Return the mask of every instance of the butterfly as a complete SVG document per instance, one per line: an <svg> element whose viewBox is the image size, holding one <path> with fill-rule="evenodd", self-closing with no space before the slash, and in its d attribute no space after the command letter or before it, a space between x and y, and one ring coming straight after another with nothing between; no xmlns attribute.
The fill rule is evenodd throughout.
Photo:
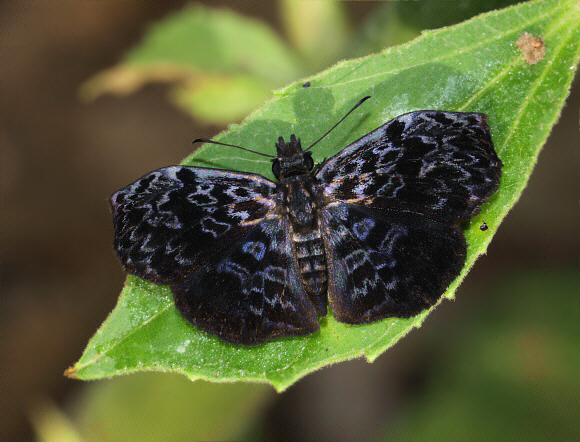
<svg viewBox="0 0 580 442"><path fill-rule="evenodd" d="M499 187L502 164L495 152L485 114L422 110L399 115L315 166L311 153L293 133L287 142L279 136L271 166L277 183L256 174L208 168L172 166L155 170L113 194L110 201L115 234L114 249L127 272L158 284L169 286L180 314L198 328L233 344L255 345L274 338L304 335L319 331L319 318L327 315L329 307L337 321L349 324L364 324L390 317L409 318L435 304L459 273L466 259L466 244L461 227Z"/></svg>

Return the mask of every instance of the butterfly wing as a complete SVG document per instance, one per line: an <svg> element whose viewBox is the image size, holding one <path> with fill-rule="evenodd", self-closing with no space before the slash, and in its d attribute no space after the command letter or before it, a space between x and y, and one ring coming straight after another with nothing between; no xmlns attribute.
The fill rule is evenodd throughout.
<svg viewBox="0 0 580 442"><path fill-rule="evenodd" d="M329 253L329 284L328 293L329 303L337 321L349 323L366 323L393 316L400 317L410 317L434 304L454 278L459 274L466 256L466 247L463 235L459 228L435 221L420 214L345 204L333 204L323 212L323 222Z"/></svg>
<svg viewBox="0 0 580 442"><path fill-rule="evenodd" d="M459 224L474 215L486 199L498 188L502 165L494 150L485 114L433 111L417 111L397 117L350 145L322 164L316 176L320 183L324 195L330 203L322 211L326 249L329 256L329 302L337 319L349 323L365 323L391 316L409 317L434 304L462 268L466 254L466 244Z"/></svg>
<svg viewBox="0 0 580 442"><path fill-rule="evenodd" d="M181 166L173 166L153 171L115 193L111 198L115 236L114 247L125 269L130 273L159 284L169 284L181 279L212 256L224 250L259 223L274 206L276 184L258 175L238 173L229 171Z"/></svg>
<svg viewBox="0 0 580 442"><path fill-rule="evenodd" d="M115 232L115 249L128 272L159 284L168 284L183 316L195 325L230 342L255 344L274 337L306 334L318 329L317 315L297 275L285 221L272 213L275 207L276 185L260 176L213 169L173 166L154 171L115 193L111 199Z"/></svg>
<svg viewBox="0 0 580 442"><path fill-rule="evenodd" d="M324 185L324 194L331 199L365 206L416 212L432 217L443 222L459 223L472 217L487 198L498 189L502 164L494 150L485 114L432 111L416 111L399 116L348 146L321 166L316 176Z"/></svg>
<svg viewBox="0 0 580 442"><path fill-rule="evenodd" d="M264 221L253 228L242 238L223 251L214 259L196 269L182 283L170 286L178 308L185 317L198 327L230 342L252 345L273 338L308 334L319 329L315 307L309 299L300 280L292 255L292 246L288 238L288 229L284 220L278 218Z"/></svg>

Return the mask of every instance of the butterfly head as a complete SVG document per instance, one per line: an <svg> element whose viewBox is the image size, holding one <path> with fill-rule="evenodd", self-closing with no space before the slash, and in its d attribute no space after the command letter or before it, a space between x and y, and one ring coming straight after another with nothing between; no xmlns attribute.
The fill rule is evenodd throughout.
<svg viewBox="0 0 580 442"><path fill-rule="evenodd" d="M279 179L287 177L306 174L313 169L314 163L310 153L302 150L300 139L297 139L293 133L288 143L280 136L276 144L277 152L277 157L272 162L272 170L275 176Z"/></svg>

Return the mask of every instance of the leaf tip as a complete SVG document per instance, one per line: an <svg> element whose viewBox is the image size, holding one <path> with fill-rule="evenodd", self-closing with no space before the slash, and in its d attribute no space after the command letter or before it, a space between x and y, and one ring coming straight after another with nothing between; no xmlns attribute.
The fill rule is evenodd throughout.
<svg viewBox="0 0 580 442"><path fill-rule="evenodd" d="M76 366L71 366L65 370L63 374L67 377L71 379L78 379L77 374L77 370Z"/></svg>

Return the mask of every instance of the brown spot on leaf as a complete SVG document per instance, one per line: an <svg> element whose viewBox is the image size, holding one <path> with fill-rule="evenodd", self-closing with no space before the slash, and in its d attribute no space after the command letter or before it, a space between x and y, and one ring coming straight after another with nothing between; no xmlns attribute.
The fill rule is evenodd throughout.
<svg viewBox="0 0 580 442"><path fill-rule="evenodd" d="M546 49L543 39L539 37L534 37L526 32L521 35L516 44L516 45L521 51L524 57L525 61L529 64L536 64L544 58Z"/></svg>

